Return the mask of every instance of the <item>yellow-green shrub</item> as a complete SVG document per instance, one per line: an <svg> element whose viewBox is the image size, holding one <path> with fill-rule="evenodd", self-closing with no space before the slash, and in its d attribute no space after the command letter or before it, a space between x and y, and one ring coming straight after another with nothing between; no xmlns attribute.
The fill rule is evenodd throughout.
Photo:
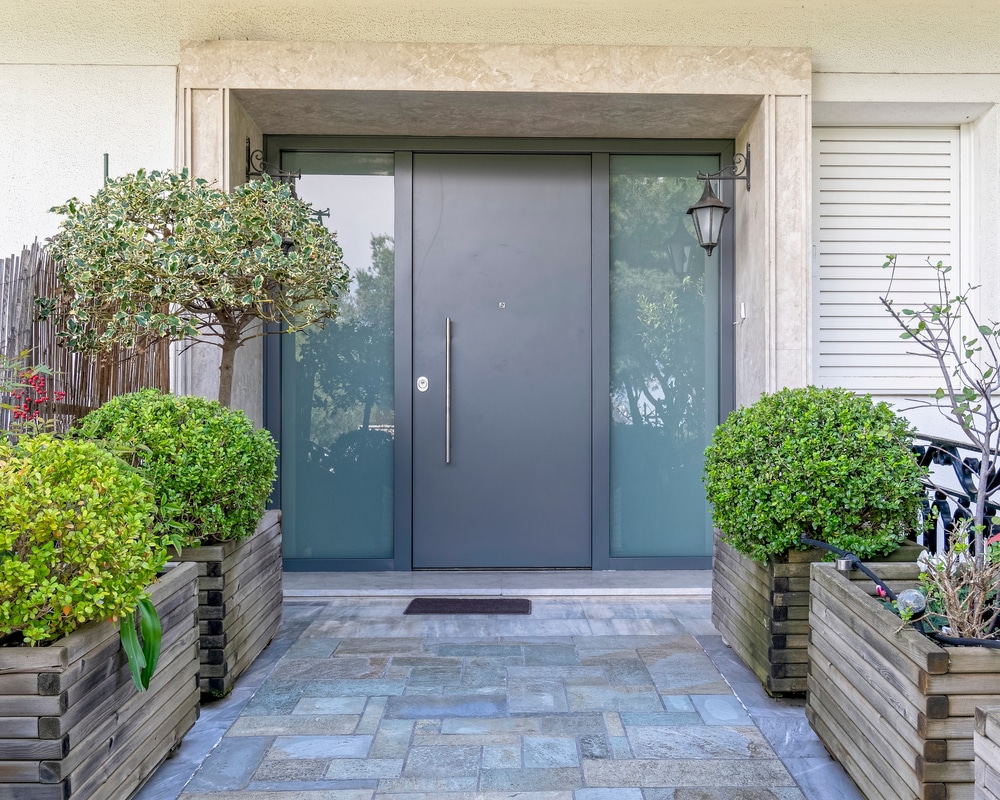
<svg viewBox="0 0 1000 800"><path fill-rule="evenodd" d="M244 413L200 397L167 395L152 388L115 397L86 416L76 427L80 435L104 442L107 446L132 451L136 465L149 482L159 502L161 515L174 534L192 542L238 539L252 535L263 512L274 480L277 451L269 432L256 429Z"/></svg>
<svg viewBox="0 0 1000 800"><path fill-rule="evenodd" d="M114 618L134 609L166 559L166 551L153 530L155 503L144 478L119 459L92 442L57 438L44 434L12 444L0 438L0 637L20 632L28 645L57 639L89 621Z"/></svg>
<svg viewBox="0 0 1000 800"><path fill-rule="evenodd" d="M892 553L910 532L918 531L923 500L922 471L911 450L912 431L906 419L894 413L887 404L837 388L804 387L763 395L755 404L735 410L717 429L706 453L704 481L715 525L722 531L723 539L739 552L761 562L792 549L805 549L799 538L803 535L848 550L862 559Z"/></svg>

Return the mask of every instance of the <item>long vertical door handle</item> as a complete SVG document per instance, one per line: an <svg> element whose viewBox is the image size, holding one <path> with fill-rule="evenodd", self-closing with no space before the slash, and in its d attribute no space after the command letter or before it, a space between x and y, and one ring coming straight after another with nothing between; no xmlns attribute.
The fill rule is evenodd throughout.
<svg viewBox="0 0 1000 800"><path fill-rule="evenodd" d="M445 371L445 463L450 465L451 459L451 318L446 318Z"/></svg>

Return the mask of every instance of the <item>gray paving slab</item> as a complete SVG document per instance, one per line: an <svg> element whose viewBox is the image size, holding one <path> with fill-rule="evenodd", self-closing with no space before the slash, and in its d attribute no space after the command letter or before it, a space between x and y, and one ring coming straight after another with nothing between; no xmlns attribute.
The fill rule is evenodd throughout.
<svg viewBox="0 0 1000 800"><path fill-rule="evenodd" d="M274 740L269 737L244 737L237 739L227 739L219 743L207 757L203 765L194 776L186 788L191 791L202 792L220 791L244 788L249 782L252 775L268 751Z"/></svg>
<svg viewBox="0 0 1000 800"><path fill-rule="evenodd" d="M580 765L580 758L578 740L573 736L524 736L523 741L523 765L524 769L540 768L538 769L577 767Z"/></svg>
<svg viewBox="0 0 1000 800"><path fill-rule="evenodd" d="M349 697L299 697L295 705L289 713L296 714L329 715L356 715L364 713L368 704L375 699L362 696L351 696ZM300 687L301 692L306 687ZM379 698L384 702L385 698Z"/></svg>
<svg viewBox="0 0 1000 800"><path fill-rule="evenodd" d="M414 735L414 720L384 720L377 731L369 754L371 758L405 758L407 754Z"/></svg>
<svg viewBox="0 0 1000 800"><path fill-rule="evenodd" d="M544 790L576 790L585 786L580 768L521 768L513 769L482 770L479 783L481 790L490 791L518 792Z"/></svg>
<svg viewBox="0 0 1000 800"><path fill-rule="evenodd" d="M615 788L677 787L711 788L720 786L739 788L795 786L793 779L778 758L762 759L726 759L722 765L715 759L635 759L583 761L583 771L587 786Z"/></svg>
<svg viewBox="0 0 1000 800"><path fill-rule="evenodd" d="M369 798L373 796L378 784L378 780L357 780L335 781L322 779L318 780L291 780L271 781L253 780L244 792L252 795L267 792L266 797L274 798L276 793L280 793L279 797L284 800L289 797L295 797L307 792L323 792L322 797L334 800L344 797L364 796Z"/></svg>
<svg viewBox="0 0 1000 800"><path fill-rule="evenodd" d="M307 789L294 789L280 794L280 800L371 800L375 791L371 789L358 789L339 791L333 791L324 788L311 790ZM230 791L211 793L192 792L183 794L184 800L275 800L275 792L267 787L263 789Z"/></svg>
<svg viewBox="0 0 1000 800"><path fill-rule="evenodd" d="M706 725L732 726L739 725L753 725L751 718L738 698L731 694L723 695L692 695L690 699Z"/></svg>
<svg viewBox="0 0 1000 800"><path fill-rule="evenodd" d="M294 759L280 758L274 758L269 755L260 764L253 774L254 781L258 786L262 782L269 782L278 783L289 782L302 783L311 781L315 783L325 779L331 763L329 758L298 758Z"/></svg>
<svg viewBox="0 0 1000 800"><path fill-rule="evenodd" d="M507 698L502 695L490 696L470 695L448 697L418 696L389 697L384 715L388 719L400 718L409 719L437 718L506 716L507 710Z"/></svg>
<svg viewBox="0 0 1000 800"><path fill-rule="evenodd" d="M775 754L757 728L710 728L706 726L637 726L627 728L630 746L635 757L641 759L655 758L660 760L683 759L737 759L774 758Z"/></svg>
<svg viewBox="0 0 1000 800"><path fill-rule="evenodd" d="M511 713L523 713L544 714L554 712L569 712L569 703L566 692L566 684L556 678L535 679L513 678L508 681L508 708Z"/></svg>
<svg viewBox="0 0 1000 800"><path fill-rule="evenodd" d="M478 777L480 767L481 747L465 745L444 745L435 747L412 746L407 755L403 775L407 777L434 778Z"/></svg>
<svg viewBox="0 0 1000 800"><path fill-rule="evenodd" d="M584 734L577 737L578 744L581 758L586 759L600 759L612 757L610 742L608 735L596 734Z"/></svg>
<svg viewBox="0 0 1000 800"><path fill-rule="evenodd" d="M373 736L343 735L341 736L312 736L276 737L267 754L269 759L289 759L293 760L315 758L365 758L371 748Z"/></svg>
<svg viewBox="0 0 1000 800"><path fill-rule="evenodd" d="M642 597L626 579L610 586L620 594L573 595L573 580L558 577L564 597L532 593L534 614L516 619L497 616L426 621L402 616L405 598L358 599L347 596L287 602L282 631L229 698L207 705L191 737L200 752L182 746L183 761L164 764L135 800L362 800L499 799L514 793L528 800L815 800L855 797L853 786L807 727L801 702L769 699L711 628L709 602L702 598L667 593ZM490 585L524 586L529 578L500 576Z"/></svg>
<svg viewBox="0 0 1000 800"><path fill-rule="evenodd" d="M484 769L517 769L522 766L520 742L510 744L489 744L483 746L481 764Z"/></svg>

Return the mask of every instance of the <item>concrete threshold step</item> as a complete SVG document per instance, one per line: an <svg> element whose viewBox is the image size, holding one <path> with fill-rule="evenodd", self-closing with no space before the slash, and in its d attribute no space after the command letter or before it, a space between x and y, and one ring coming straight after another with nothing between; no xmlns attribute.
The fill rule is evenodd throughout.
<svg viewBox="0 0 1000 800"><path fill-rule="evenodd" d="M605 598L621 597L706 598L711 596L711 570L577 571L463 571L371 572L333 573L287 572L283 578L283 593L286 600L303 600L336 597L495 596Z"/></svg>

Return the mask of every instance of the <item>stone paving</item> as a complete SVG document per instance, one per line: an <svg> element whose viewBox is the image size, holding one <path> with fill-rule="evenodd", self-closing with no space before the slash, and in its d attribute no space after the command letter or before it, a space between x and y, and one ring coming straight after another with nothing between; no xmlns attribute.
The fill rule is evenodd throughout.
<svg viewBox="0 0 1000 800"><path fill-rule="evenodd" d="M344 800L525 797L531 800L789 800L860 797L805 724L800 701L772 701L724 645L710 623L710 603L703 599L534 599L531 616L403 616L406 598L286 602L282 632L228 699L208 705L175 759L163 765L138 796L138 800Z"/></svg>

